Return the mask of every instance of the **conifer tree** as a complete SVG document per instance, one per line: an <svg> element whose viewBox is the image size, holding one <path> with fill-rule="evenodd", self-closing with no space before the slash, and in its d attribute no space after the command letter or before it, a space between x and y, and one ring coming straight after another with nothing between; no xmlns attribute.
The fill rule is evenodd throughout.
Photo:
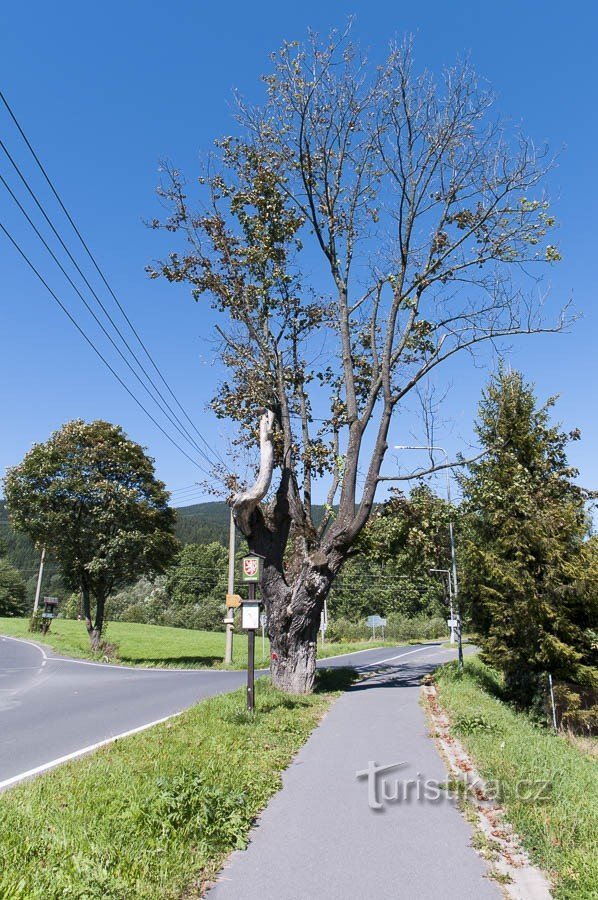
<svg viewBox="0 0 598 900"><path fill-rule="evenodd" d="M598 591L584 576L589 521L586 509L588 493L573 482L578 472L567 464L566 444L581 437L577 430L567 434L549 420L555 397L539 408L532 386L526 383L520 373L502 369L491 380L482 397L476 431L486 454L468 467L467 473L460 477L469 524L469 537L464 547L462 593L471 606L471 615L486 659L504 672L507 691L519 704L529 707L540 694L547 673L588 686L597 683L591 626L598 610Z"/></svg>

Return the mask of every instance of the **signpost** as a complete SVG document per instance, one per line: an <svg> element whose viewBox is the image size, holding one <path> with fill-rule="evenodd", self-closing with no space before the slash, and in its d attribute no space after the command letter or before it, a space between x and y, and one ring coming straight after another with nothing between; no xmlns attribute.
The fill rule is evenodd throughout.
<svg viewBox="0 0 598 900"><path fill-rule="evenodd" d="M250 554L243 557L241 561L241 579L248 587L248 598L241 603L242 617L242 628L247 630L248 638L247 700L247 709L252 712L254 708L255 633L260 624L260 604L256 596L256 586L261 582L264 557L258 554Z"/></svg>
<svg viewBox="0 0 598 900"><path fill-rule="evenodd" d="M46 596L43 598L44 610L41 616L42 620L42 631L45 635L50 627L51 622L56 616L56 611L58 604L58 598Z"/></svg>
<svg viewBox="0 0 598 900"><path fill-rule="evenodd" d="M381 617L378 615L372 615L367 617L367 626L372 628L373 633L371 638L375 640L376 634L375 628L379 626L382 630L382 639L384 639L384 628L387 623L386 619Z"/></svg>

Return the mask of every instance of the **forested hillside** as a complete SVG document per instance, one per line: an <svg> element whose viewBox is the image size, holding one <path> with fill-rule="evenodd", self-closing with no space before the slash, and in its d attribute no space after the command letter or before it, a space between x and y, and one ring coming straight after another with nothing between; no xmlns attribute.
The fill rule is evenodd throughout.
<svg viewBox="0 0 598 900"><path fill-rule="evenodd" d="M215 501L178 508L175 529L176 535L184 546L190 543L207 544L216 541L228 547L229 521L229 508L225 502ZM0 499L0 555L5 556L11 564L19 570L27 583L28 595L33 598L39 564L40 555L28 538L12 531L9 524L5 502ZM62 596L62 592L57 566L52 560L48 559L45 567L43 591ZM324 507L315 507L314 512L314 520L321 521Z"/></svg>

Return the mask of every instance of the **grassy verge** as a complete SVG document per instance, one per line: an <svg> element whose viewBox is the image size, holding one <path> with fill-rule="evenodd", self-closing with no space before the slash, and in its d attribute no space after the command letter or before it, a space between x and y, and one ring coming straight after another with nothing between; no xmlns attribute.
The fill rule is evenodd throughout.
<svg viewBox="0 0 598 900"><path fill-rule="evenodd" d="M467 659L463 677L459 678L453 663L437 671L440 702L448 712L456 734L470 753L483 778L501 784L502 802L507 818L519 834L533 861L546 870L556 885L555 896L564 900L589 900L597 897L598 873L598 769L594 760L574 746L566 739L536 725L525 715L515 712L500 700L501 685L498 676L476 659ZM542 794L541 799L532 799L543 781L550 785Z"/></svg>
<svg viewBox="0 0 598 900"><path fill-rule="evenodd" d="M116 622L107 624L106 641L115 648L112 661L127 665L155 667L193 667L227 668L222 663L225 647L225 637L224 633L130 623ZM24 638L47 644L60 654L77 658L98 659L90 650L88 634L82 621L59 619L52 622L51 628L47 635L31 634L28 630L28 619L0 617L0 632L11 636ZM385 642L357 642L353 643L326 643L318 648L318 657L323 658L385 646L393 646ZM235 632L233 668L245 668L247 664L247 635L242 632ZM269 662L269 643L266 638L263 654L261 635L256 636L256 666L267 666Z"/></svg>
<svg viewBox="0 0 598 900"><path fill-rule="evenodd" d="M83 897L87 900L132 900L199 896L200 887L215 874L230 850L243 846L252 821L280 785L280 772L287 766L337 694L352 677L345 669L321 674L317 692L307 697L290 697L277 692L263 679L256 686L256 712L252 717L244 710L244 691L207 700L169 722L112 745L3 794L0 801L0 896L5 900L53 900L65 897Z"/></svg>
<svg viewBox="0 0 598 900"><path fill-rule="evenodd" d="M225 633L131 623L116 622L107 624L106 641L115 649L112 661L127 665L157 667L211 667L225 668L222 663L225 646ZM28 620L17 618L0 618L0 633L28 639L47 644L59 654L80 658L94 659L99 657L91 652L88 635L84 623L80 621L61 619L54 620L47 635L31 634L28 630ZM245 634L236 632L234 639L234 668L242 668L247 666L247 638ZM256 642L256 662L258 666L269 661L269 643L265 641L265 657L262 661L262 643L260 637Z"/></svg>

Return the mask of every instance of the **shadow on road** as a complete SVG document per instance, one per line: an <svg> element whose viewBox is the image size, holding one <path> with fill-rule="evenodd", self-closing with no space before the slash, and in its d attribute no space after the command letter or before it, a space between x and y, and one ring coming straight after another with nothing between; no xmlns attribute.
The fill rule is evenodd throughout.
<svg viewBox="0 0 598 900"><path fill-rule="evenodd" d="M393 665L383 665L366 669L358 670L357 674L361 676L360 680L350 687L349 691L360 691L381 688L412 687L417 687L425 676L431 673L438 667L438 663L431 662L418 664L408 663Z"/></svg>

